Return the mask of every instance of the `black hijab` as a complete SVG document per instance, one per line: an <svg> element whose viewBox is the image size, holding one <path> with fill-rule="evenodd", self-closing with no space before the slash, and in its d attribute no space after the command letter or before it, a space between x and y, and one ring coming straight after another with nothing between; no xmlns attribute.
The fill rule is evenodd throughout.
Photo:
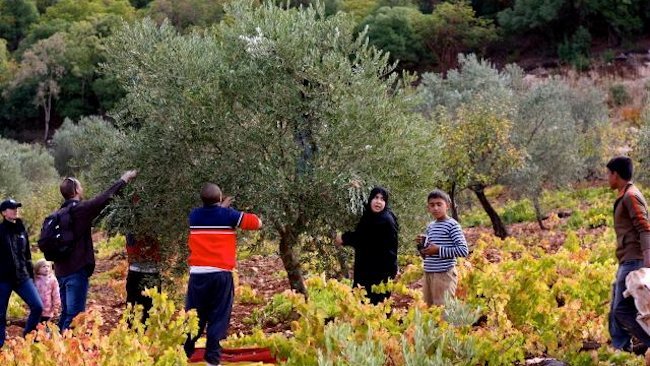
<svg viewBox="0 0 650 366"><path fill-rule="evenodd" d="M364 206L364 212L360 221L367 225L371 225L386 220L393 221L398 232L399 230L399 226L397 218L392 211L389 204L389 195L388 191L384 188L380 186L376 186L371 190L369 195L367 201ZM378 213L373 212L371 208L371 203L378 193L383 196L385 203L385 209Z"/></svg>

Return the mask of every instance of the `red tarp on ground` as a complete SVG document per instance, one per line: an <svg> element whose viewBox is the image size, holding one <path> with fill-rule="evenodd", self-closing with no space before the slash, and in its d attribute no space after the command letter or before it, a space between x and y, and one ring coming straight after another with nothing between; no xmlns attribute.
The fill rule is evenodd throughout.
<svg viewBox="0 0 650 366"><path fill-rule="evenodd" d="M222 351L221 361L226 362L254 362L273 363L277 363L276 359L272 355L268 348L242 348L232 349L224 348ZM205 348L197 348L192 356L189 360L189 362L200 362L204 360Z"/></svg>

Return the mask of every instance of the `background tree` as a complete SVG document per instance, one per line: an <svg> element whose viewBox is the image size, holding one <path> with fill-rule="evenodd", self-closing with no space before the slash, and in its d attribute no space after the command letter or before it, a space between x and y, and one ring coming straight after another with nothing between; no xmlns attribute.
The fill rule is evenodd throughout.
<svg viewBox="0 0 650 366"><path fill-rule="evenodd" d="M268 3L258 7L237 2L226 11L233 21L221 23L212 34L178 35L170 25L157 27L148 21L124 28L111 43L107 72L114 74L127 91L122 112L116 117L127 138L122 147L105 158L117 169L134 165L142 170L134 187L142 198L139 207L140 226L132 229L162 236L169 259L183 264L185 247L182 243L187 231L185 220L178 217L198 202L196 194L202 182L215 180L228 193L235 193L238 208L260 212L268 229L267 235L278 240L280 254L292 288L304 292L300 260L300 238L313 237L322 256L332 257L337 252L328 238L332 228L345 228L360 211L360 203L372 184L380 183L389 187L396 197L395 204L405 223L420 226L417 217L424 221L424 209L401 211L411 199L422 200L436 177L436 149L419 148L436 140L433 133L413 111L415 99L408 78L401 83L389 67L386 55L366 45L364 37L355 38L355 24L345 15L324 16L323 7L284 10ZM114 178L110 168L103 171Z"/></svg>
<svg viewBox="0 0 650 366"><path fill-rule="evenodd" d="M17 48L19 43L27 32L31 24L37 21L39 14L34 1L28 0L0 0L0 37L8 41L8 47L12 50Z"/></svg>
<svg viewBox="0 0 650 366"><path fill-rule="evenodd" d="M423 63L428 56L423 43L420 33L420 28L425 16L418 10L413 7L381 7L363 20L359 25L359 29L363 30L367 27L367 35L371 44L379 49L389 53L392 61L400 61L400 67L404 67L408 69L412 69Z"/></svg>
<svg viewBox="0 0 650 366"><path fill-rule="evenodd" d="M482 102L484 108L495 110L504 121L512 121L515 115L516 107L516 90L522 89L521 82L523 71L516 66L509 66L500 71L487 61L478 59L475 55L458 55L459 68L449 70L446 76L434 73L423 73L419 91L421 102L418 109L427 117L432 120L433 129L436 125L440 107L444 107L444 113L450 114L452 119L459 109L464 105L475 105ZM442 182L452 199L452 215L458 219L458 208L456 204L456 197L459 192L466 188L463 181L459 180L463 175L457 176L453 169L444 174L447 178ZM501 222L497 214L494 218L496 222ZM501 109L496 109L497 105ZM499 224L494 224L499 228Z"/></svg>
<svg viewBox="0 0 650 366"><path fill-rule="evenodd" d="M458 185L461 189L468 188L474 193L491 220L495 235L501 238L508 237L507 228L485 195L485 188L498 183L511 172L522 166L525 152L516 146L511 136L513 124L503 113L497 111L508 107L502 104L490 106L481 101L479 97L475 104L461 105L453 116L442 111L439 118L440 122L439 126L441 138L443 142L443 166L450 179Z"/></svg>
<svg viewBox="0 0 650 366"><path fill-rule="evenodd" d="M586 162L581 153L582 139L586 137L582 132L582 123L574 117L571 101L574 93L566 83L556 79L533 87L521 97L521 101L518 105L516 121L514 125L514 138L518 146L526 151L525 164L513 173L510 184L518 194L531 197L540 229L545 229L543 222L544 216L540 201L544 188L559 188L577 180L584 176Z"/></svg>
<svg viewBox="0 0 650 366"><path fill-rule="evenodd" d="M223 17L224 13L223 6L228 0L154 0L148 4L143 13L160 23L167 18L178 29L183 30L194 27L206 27L219 22Z"/></svg>
<svg viewBox="0 0 650 366"><path fill-rule="evenodd" d="M54 100L58 98L60 91L60 87L59 82L63 76L65 71L62 56L65 52L65 40L61 34L57 34L47 39L38 42L24 54L17 73L10 86L14 88L26 82L31 81L36 82L36 87L33 102L37 107L42 107L44 112L44 141L48 140L51 115Z"/></svg>
<svg viewBox="0 0 650 366"><path fill-rule="evenodd" d="M63 124L53 136L51 149L55 167L61 176L76 176L91 175L101 158L106 155L106 150L116 150L123 137L115 127L107 121L97 116L83 117L76 123L69 119L65 120Z"/></svg>
<svg viewBox="0 0 650 366"><path fill-rule="evenodd" d="M497 40L497 33L491 21L477 17L470 4L463 0L453 0L436 5L431 15L425 18L426 22L422 26L422 38L426 46L436 58L442 70L446 70L455 67L458 54L468 52L482 52L484 47L491 42Z"/></svg>

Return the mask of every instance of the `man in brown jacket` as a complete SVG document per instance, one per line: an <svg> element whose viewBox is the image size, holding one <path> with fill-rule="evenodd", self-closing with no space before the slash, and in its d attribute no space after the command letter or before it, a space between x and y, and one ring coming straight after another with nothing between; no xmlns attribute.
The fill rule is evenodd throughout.
<svg viewBox="0 0 650 366"><path fill-rule="evenodd" d="M618 349L632 350L631 337L635 337L643 343L646 347L650 346L650 337L636 321L637 310L632 297L624 298L623 293L626 289L625 279L629 273L643 267L650 267L650 225L646 200L637 187L631 182L633 171L631 158L622 156L611 159L607 165L609 186L618 191L618 196L614 204L614 224L617 240L616 254L619 264L613 288L609 321L609 329L612 340L612 346Z"/></svg>
<svg viewBox="0 0 650 366"><path fill-rule="evenodd" d="M61 207L72 206L70 213L75 246L73 251L68 258L54 263L54 270L59 283L61 300L61 314L58 325L61 330L67 329L74 317L85 310L90 277L94 271L95 263L94 250L91 233L92 226L95 219L108 204L113 196L138 174L135 170L125 172L109 189L97 196L88 200L84 200L84 191L80 182L74 178L65 178L60 185L60 191L65 201Z"/></svg>

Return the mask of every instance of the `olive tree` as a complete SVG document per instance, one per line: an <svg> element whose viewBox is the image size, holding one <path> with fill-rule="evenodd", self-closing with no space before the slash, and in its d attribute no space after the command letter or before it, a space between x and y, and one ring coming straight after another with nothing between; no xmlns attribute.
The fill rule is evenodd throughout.
<svg viewBox="0 0 650 366"><path fill-rule="evenodd" d="M496 235L502 237L508 236L507 230L500 217L485 195L485 187L499 183L517 168L523 154L512 139L513 119L516 114L517 92L523 87L521 81L522 70L514 66L508 66L502 71L497 70L493 65L472 55L459 55L459 68L448 71L447 75L428 73L423 75L419 91L422 98L418 109L431 120L432 130L443 128L445 141L454 141L458 144L446 143L445 151L446 157L443 161L445 179L441 182L451 193L453 215L458 217L455 199L457 193L468 188L473 191L491 220ZM448 126L440 125L441 121L448 123Z"/></svg>
<svg viewBox="0 0 650 366"><path fill-rule="evenodd" d="M124 27L111 42L106 72L115 76L127 93L122 108L114 117L126 137L123 144L109 153L103 171L113 176L116 169L134 166L142 170L132 187L141 199L135 210L139 223L127 229L161 236L169 258L181 263L185 256L186 216L191 207L198 204L197 193L202 182L211 181L219 184L227 194L234 195L237 208L260 213L271 238L277 239L279 252L293 289L305 292L300 263L296 254L301 235L328 237L331 229L349 224L359 210L359 200L372 184L384 184L395 193L397 214L411 215L405 208L414 197L421 199L436 177L437 149L431 147L437 140L414 109L417 100L408 75L401 78L393 72L385 54L367 45L366 37L354 35L355 22L344 13L325 18L322 5L301 9L282 9L270 3L255 7L249 2L237 2L226 7L226 20L207 32L181 35L169 24L156 25L148 20ZM324 255L332 255L335 249L323 239L318 246Z"/></svg>
<svg viewBox="0 0 650 366"><path fill-rule="evenodd" d="M514 139L516 144L526 152L525 164L509 177L509 183L519 194L529 196L533 202L539 227L543 229L543 212L540 201L543 188L558 188L584 177L590 167L598 160L598 150L594 151L593 146L600 145L600 131L607 120L604 96L591 86L572 87L564 80L557 78L533 86L520 94L514 128Z"/></svg>
<svg viewBox="0 0 650 366"><path fill-rule="evenodd" d="M76 124L71 119L65 119L61 127L57 129L52 139L51 148L55 166L59 173L65 176L80 175L86 173L93 175L91 171L97 167L97 162L105 156L107 151L116 149L123 140L121 133L109 122L98 116L82 117Z"/></svg>

